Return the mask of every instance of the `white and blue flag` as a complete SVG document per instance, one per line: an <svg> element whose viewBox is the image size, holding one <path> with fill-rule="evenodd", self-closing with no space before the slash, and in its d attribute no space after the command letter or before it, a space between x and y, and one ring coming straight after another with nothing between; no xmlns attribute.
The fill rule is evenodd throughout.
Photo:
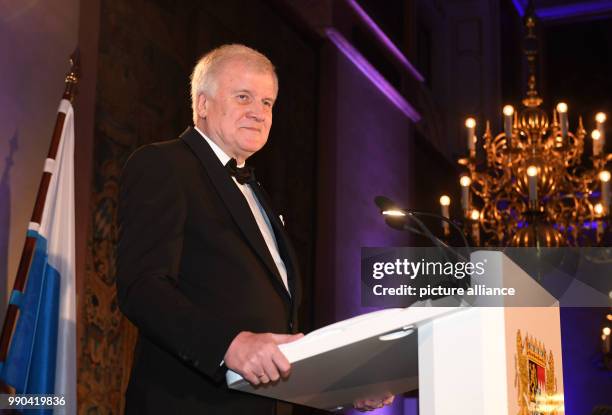
<svg viewBox="0 0 612 415"><path fill-rule="evenodd" d="M76 301L75 278L75 215L74 192L74 115L71 103L67 100L61 100L58 112L66 114L55 161L47 158L44 168L51 176L40 224L29 223L27 237L36 239L35 250L28 274L27 282L23 292L13 291L9 302L19 307L19 315L6 360L0 370L0 377L20 394L54 394L65 396L66 406L56 409L55 413L76 415ZM39 413L51 413L51 410L43 410Z"/></svg>

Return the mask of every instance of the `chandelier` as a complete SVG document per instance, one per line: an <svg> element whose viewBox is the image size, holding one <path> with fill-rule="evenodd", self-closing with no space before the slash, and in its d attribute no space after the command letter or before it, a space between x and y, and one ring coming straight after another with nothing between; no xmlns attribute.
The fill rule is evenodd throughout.
<svg viewBox="0 0 612 415"><path fill-rule="evenodd" d="M527 91L520 111L507 104L503 109L503 132L493 136L488 120L481 141L476 136L476 121L473 117L466 120L468 156L457 161L466 169L460 179L462 208L466 233L471 235L475 245L527 247L592 246L601 245L604 233L609 228L610 206L610 172L605 168L612 155L605 153L605 114L601 112L595 115L595 128L588 137L581 116L574 132L570 131L568 119L568 104L561 102L556 105L550 118L541 107L543 101L536 89L537 38L535 34L537 20L533 9L525 15L524 23L526 30L524 50L528 66ZM440 199L443 217L449 218L450 198L444 195ZM587 156L584 149L589 140L592 147L592 156ZM477 154L477 144L482 146L483 153ZM445 235L449 233L448 224L443 224Z"/></svg>

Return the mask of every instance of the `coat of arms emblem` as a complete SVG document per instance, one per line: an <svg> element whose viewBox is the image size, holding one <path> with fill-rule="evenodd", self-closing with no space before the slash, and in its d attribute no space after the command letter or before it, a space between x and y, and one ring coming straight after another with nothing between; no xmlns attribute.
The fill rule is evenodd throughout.
<svg viewBox="0 0 612 415"><path fill-rule="evenodd" d="M523 338L519 329L516 338L516 350L515 363L516 369L515 386L517 393L519 411L517 415L557 415L563 413L563 396L558 394L555 374L554 357L552 351L547 352L544 344L528 334Z"/></svg>

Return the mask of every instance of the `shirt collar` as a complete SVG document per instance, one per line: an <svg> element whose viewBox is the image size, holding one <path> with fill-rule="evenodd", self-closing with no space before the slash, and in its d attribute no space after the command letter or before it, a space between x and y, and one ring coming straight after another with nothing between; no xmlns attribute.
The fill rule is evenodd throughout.
<svg viewBox="0 0 612 415"><path fill-rule="evenodd" d="M231 157L226 154L220 147L205 134L196 126L193 128L204 138L211 148L223 166L224 166L230 161ZM239 167L244 167L245 163L241 163L243 164L236 166Z"/></svg>

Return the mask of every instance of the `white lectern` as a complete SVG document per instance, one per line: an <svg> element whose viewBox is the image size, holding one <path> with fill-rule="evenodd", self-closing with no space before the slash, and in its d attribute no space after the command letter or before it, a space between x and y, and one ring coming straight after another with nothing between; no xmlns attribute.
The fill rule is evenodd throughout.
<svg viewBox="0 0 612 415"><path fill-rule="evenodd" d="M442 307L421 304L404 309L389 309L363 315L322 328L293 343L279 346L293 366L290 378L277 384L254 388L235 373L228 371L227 382L230 388L331 411L344 409L357 399L386 392L399 394L419 388L420 415L508 415L537 413L550 414L563 412L563 386L559 311L554 298L500 251L479 251L472 254L472 262L486 261L486 275L472 280L472 285L481 284L491 287L515 288L516 296L494 297L478 296L466 299L471 305L449 298L436 302L453 305ZM543 307L517 307L526 304Z"/></svg>

